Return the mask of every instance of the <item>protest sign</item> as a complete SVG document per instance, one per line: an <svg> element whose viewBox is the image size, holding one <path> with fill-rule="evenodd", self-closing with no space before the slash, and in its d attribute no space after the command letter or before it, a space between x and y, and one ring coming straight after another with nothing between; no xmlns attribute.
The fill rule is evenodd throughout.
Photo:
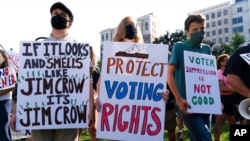
<svg viewBox="0 0 250 141"><path fill-rule="evenodd" d="M100 101L102 105L102 109L98 116L97 131L97 137L99 138L120 140L135 141L142 141L163 140L164 134L165 103L162 99L162 92L166 91L167 70L168 60L168 45L152 44L126 43L124 42L105 42L103 48L103 54L101 78Z"/></svg>
<svg viewBox="0 0 250 141"><path fill-rule="evenodd" d="M188 101L191 106L191 110L190 108L186 109L191 113L198 113L217 114L221 114L221 104L219 86L218 81L217 68L215 56L208 55L194 52L186 51L184 51L185 76L186 90L187 101Z"/></svg>
<svg viewBox="0 0 250 141"><path fill-rule="evenodd" d="M82 128L87 127L87 118L89 98L89 60L90 62L89 53L89 43L71 42L59 42L53 41L35 42L23 41L20 45L19 67L17 105L17 129L47 129L70 128Z"/></svg>
<svg viewBox="0 0 250 141"><path fill-rule="evenodd" d="M14 131L11 129L10 128L11 134L12 141L13 140L20 140L26 138L30 138L31 136L31 131L30 130L26 130Z"/></svg>
<svg viewBox="0 0 250 141"><path fill-rule="evenodd" d="M0 90L8 89L14 87L17 81L17 79L15 70L11 67L6 67L1 69L0 70Z"/></svg>
<svg viewBox="0 0 250 141"><path fill-rule="evenodd" d="M13 67L14 68L18 67L19 61L19 53L11 51L7 51L8 56L7 54L8 62L9 67Z"/></svg>

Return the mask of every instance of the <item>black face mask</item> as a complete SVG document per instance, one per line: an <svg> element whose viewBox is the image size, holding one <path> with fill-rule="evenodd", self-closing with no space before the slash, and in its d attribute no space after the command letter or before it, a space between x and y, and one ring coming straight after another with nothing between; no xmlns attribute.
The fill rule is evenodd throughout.
<svg viewBox="0 0 250 141"><path fill-rule="evenodd" d="M128 24L130 25L125 26L126 34L125 38L126 36L126 38L131 40L135 38L137 33L137 29L136 28L133 24Z"/></svg>
<svg viewBox="0 0 250 141"><path fill-rule="evenodd" d="M67 28L67 22L68 22L66 18L65 18L59 14L56 15L51 18L51 23L53 28L58 29L63 29Z"/></svg>

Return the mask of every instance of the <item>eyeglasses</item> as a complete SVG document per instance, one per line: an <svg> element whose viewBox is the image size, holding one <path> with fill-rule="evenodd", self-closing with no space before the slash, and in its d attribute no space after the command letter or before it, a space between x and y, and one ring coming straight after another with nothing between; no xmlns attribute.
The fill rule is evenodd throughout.
<svg viewBox="0 0 250 141"><path fill-rule="evenodd" d="M226 60L222 60L222 62L228 62L229 60L227 58Z"/></svg>

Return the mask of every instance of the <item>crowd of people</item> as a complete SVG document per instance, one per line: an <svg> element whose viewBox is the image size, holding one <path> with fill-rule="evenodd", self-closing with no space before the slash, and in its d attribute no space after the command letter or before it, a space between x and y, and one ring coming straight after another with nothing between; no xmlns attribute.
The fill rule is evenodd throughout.
<svg viewBox="0 0 250 141"><path fill-rule="evenodd" d="M185 80L184 57L184 51L190 51L201 54L212 55L210 46L202 42L205 31L205 18L199 14L194 14L187 17L184 23L184 28L187 39L184 41L176 42L173 47L169 58L169 62L167 72L167 82L168 89L163 94L163 99L166 103L165 120L165 129L168 133L167 139L170 141L180 140L184 138L190 138L191 141L212 141L211 130L211 114L190 113L186 112L188 108L192 108L187 100ZM219 141L223 124L227 120L229 125L236 125L236 120L237 106L241 100L250 97L250 74L248 73L250 70L250 65L240 57L240 54L246 53L250 53L250 48L247 46L238 48L231 56L227 54L222 54L217 57L218 77L220 94L222 107L217 107L222 109L222 115L215 115L214 132L214 140ZM100 92L101 68L98 68L95 58L94 48L90 46L90 72L91 76L90 87L90 92L89 96L90 102L88 117L88 132L92 141L99 141L100 139L96 138L97 119L98 113L101 109L101 101L99 100ZM44 41L61 41L76 42L73 38L69 36L69 30L72 25L74 17L70 9L61 2L57 2L52 5L50 9L52 30L50 36ZM0 90L0 141L11 141L10 127L16 132L16 105L11 106L12 99L11 92L14 94L14 88L9 88L11 89ZM83 129L75 128L64 129L31 130L31 141L80 141L81 134ZM143 43L143 39L139 28L134 19L128 16L129 17L124 17L118 25L113 40L115 42L124 42ZM8 67L8 62L6 54L4 51L0 50L0 68ZM184 136L184 127L188 132L188 136ZM235 102L236 97L240 97L242 99L237 102ZM15 98L12 102L16 103Z"/></svg>

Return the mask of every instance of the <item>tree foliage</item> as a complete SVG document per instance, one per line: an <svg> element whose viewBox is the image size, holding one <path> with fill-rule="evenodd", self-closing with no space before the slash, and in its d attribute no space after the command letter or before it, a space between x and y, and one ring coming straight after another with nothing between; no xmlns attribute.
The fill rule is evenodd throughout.
<svg viewBox="0 0 250 141"><path fill-rule="evenodd" d="M230 55L245 42L245 37L239 33L235 33L231 38L229 42L229 44L222 43L221 45L216 44L213 42L209 40L203 40L203 44L204 43L208 44L211 48L212 50L212 54L217 57L219 55L223 53L226 53ZM175 32L171 33L168 31L166 31L166 34L161 36L158 39L157 37L153 43L158 44L164 44L169 45L169 50L171 51L174 44L175 43L179 41L183 41L186 40L186 37L183 30L176 30Z"/></svg>
<svg viewBox="0 0 250 141"><path fill-rule="evenodd" d="M245 36L238 33L236 33L235 35L234 33L234 37L233 35L230 41L230 44L229 45L231 46L232 50L228 52L228 54L232 54L236 49L240 47L240 45L242 45L245 41Z"/></svg>
<svg viewBox="0 0 250 141"><path fill-rule="evenodd" d="M240 34L241 33L238 33L234 34L231 38L229 42L229 44L222 43L221 45L216 45L212 46L212 54L217 57L219 55L225 53L230 55L245 42L245 36Z"/></svg>
<svg viewBox="0 0 250 141"><path fill-rule="evenodd" d="M166 31L166 34L161 36L158 39L157 37L153 43L158 44L164 44L169 45L169 50L171 51L172 48L174 44L175 43L179 41L182 41L186 39L186 37L183 30L176 30L175 32L171 33L168 31Z"/></svg>

